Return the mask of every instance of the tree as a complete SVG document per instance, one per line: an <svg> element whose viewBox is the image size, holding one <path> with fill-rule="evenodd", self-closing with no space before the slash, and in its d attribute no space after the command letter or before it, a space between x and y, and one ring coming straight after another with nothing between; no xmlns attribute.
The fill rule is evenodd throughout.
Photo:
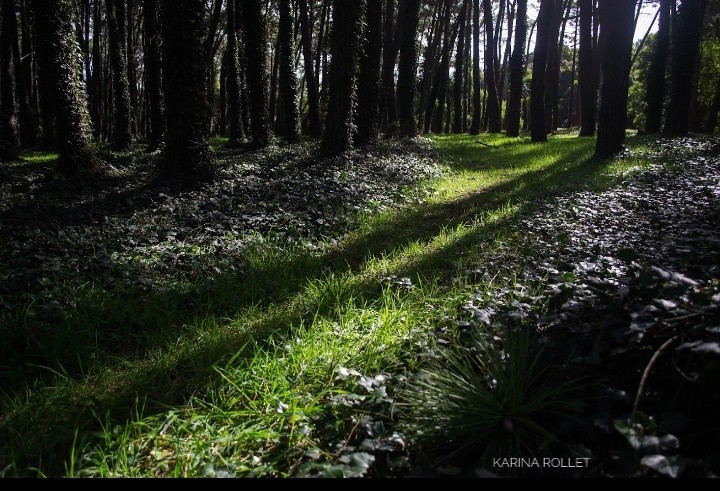
<svg viewBox="0 0 720 491"><path fill-rule="evenodd" d="M404 3L400 10L403 14L402 27L400 38L400 56L398 70L397 97L399 124L398 136L403 137L414 137L417 133L414 112L415 84L417 65L417 46L416 35L419 22L420 0L400 0Z"/></svg>
<svg viewBox="0 0 720 491"><path fill-rule="evenodd" d="M299 112L297 96L297 83L294 60L295 50L294 36L293 32L294 18L290 0L278 0L279 12L279 29L278 33L279 45L279 86L280 118L277 133L291 141L297 140L299 136Z"/></svg>
<svg viewBox="0 0 720 491"><path fill-rule="evenodd" d="M579 137L595 135L597 105L597 89L594 72L592 22L593 24L593 0L578 0L579 8L579 33L580 41L578 67L578 79L579 83L581 127Z"/></svg>
<svg viewBox="0 0 720 491"><path fill-rule="evenodd" d="M357 144L363 145L375 142L378 137L380 127L379 108L381 89L381 71L382 37L382 0L366 0L365 19L366 29L360 59L358 87L357 130Z"/></svg>
<svg viewBox="0 0 720 491"><path fill-rule="evenodd" d="M492 7L491 0L483 0L483 15L485 23L485 29L487 41L485 44L485 83L487 90L487 105L488 129L490 133L499 133L501 130L501 117L500 102L496 80L496 43L491 41L494 39L493 32Z"/></svg>
<svg viewBox="0 0 720 491"><path fill-rule="evenodd" d="M2 0L2 12L12 12L12 15L7 16L3 15L3 22L7 22L7 28L3 28L3 31L7 31L12 53L12 66L18 105L19 109L18 116L18 123L21 143L26 146L34 146L36 143L36 121L30 103L28 82L25 79L23 71L22 55L20 50L17 19L16 16L17 8L17 4L16 0Z"/></svg>
<svg viewBox="0 0 720 491"><path fill-rule="evenodd" d="M664 130L665 135L679 135L687 133L689 127L691 103L695 89L694 84L697 69L705 6L705 0L682 0L678 12L677 26L673 33L670 97Z"/></svg>
<svg viewBox="0 0 720 491"><path fill-rule="evenodd" d="M261 148L267 146L270 140L270 134L268 118L268 90L266 80L267 67L265 54L266 36L266 29L262 12L263 0L247 0L240 3L245 45L246 69L246 81L250 113L251 143L254 148Z"/></svg>
<svg viewBox="0 0 720 491"><path fill-rule="evenodd" d="M473 0L473 68L472 72L473 84L473 103L472 120L469 132L472 136L479 134L482 123L481 111L482 95L482 91L480 67L480 53L479 49L480 43L480 19L479 14L480 10L479 5L479 0Z"/></svg>
<svg viewBox="0 0 720 491"><path fill-rule="evenodd" d="M59 153L58 168L61 173L70 176L74 176L98 169L99 162L90 149L90 131L89 118L83 83L79 73L79 67L76 55L78 48L72 25L72 0L32 0L31 7L35 23L33 33L35 37L34 44L38 57L39 78L44 82L41 97L51 100L57 135L57 149Z"/></svg>
<svg viewBox="0 0 720 491"><path fill-rule="evenodd" d="M562 0L541 0L537 21L535 50L534 51L530 96L530 120L531 142L547 142L546 113L545 100L548 48L551 41L550 32L552 21L552 14L556 7L556 3Z"/></svg>
<svg viewBox="0 0 720 491"><path fill-rule="evenodd" d="M125 36L126 16L125 0L105 0L106 4L109 39L110 62L112 67L113 114L114 114L112 140L116 150L125 148L132 142L132 113L128 74Z"/></svg>
<svg viewBox="0 0 720 491"><path fill-rule="evenodd" d="M520 133L521 108L523 91L525 67L525 55L527 31L527 0L517 0L517 18L515 28L515 38L513 50L509 65L509 91L507 107L506 126L506 134L510 137L517 137Z"/></svg>
<svg viewBox="0 0 720 491"><path fill-rule="evenodd" d="M2 23L0 35L0 133L0 137L6 150L11 151L17 147L19 143L17 116L13 85L14 79L12 60L14 39L17 38L17 30L12 31L13 26L9 19L15 17L14 4L6 0L2 0Z"/></svg>
<svg viewBox="0 0 720 491"><path fill-rule="evenodd" d="M665 95L665 80L670 41L671 7L672 0L660 0L659 11L659 22L658 31L655 38L655 45L646 81L646 122L645 131L649 133L656 133L660 131L662 126L662 117Z"/></svg>
<svg viewBox="0 0 720 491"><path fill-rule="evenodd" d="M627 105L634 30L635 0L614 1L610 0L599 0L599 9L602 67L602 82L600 90L600 103L595 154L599 157L613 156L622 151L625 140L625 131L627 119Z"/></svg>
<svg viewBox="0 0 720 491"><path fill-rule="evenodd" d="M386 0L385 11L385 15L383 27L383 41L381 85L380 92L380 117L384 131L391 135L396 131L397 122L398 116L394 73L400 45L399 35L401 31L400 25L401 17L398 13L397 27L396 29L394 20L395 14L395 0Z"/></svg>
<svg viewBox="0 0 720 491"><path fill-rule="evenodd" d="M331 41L332 59L329 71L329 91L325 125L320 151L321 155L330 156L337 155L350 149L352 145L353 131L353 106L355 95L356 59L358 52L358 41L361 31L361 21L364 2L360 1L348 2L344 0L333 0L333 22L331 34Z"/></svg>
<svg viewBox="0 0 720 491"><path fill-rule="evenodd" d="M161 83L161 39L158 0L143 0L143 19L145 32L145 56L144 60L146 93L148 102L148 113L149 127L147 151L153 151L159 148L163 137L165 125L163 113Z"/></svg>
<svg viewBox="0 0 720 491"><path fill-rule="evenodd" d="M227 111L227 119L229 123L229 145L236 145L243 138L243 130L241 122L241 104L239 62L239 52L237 36L238 30L236 24L237 17L236 12L237 0L228 0L226 11L226 29L227 43L225 56Z"/></svg>
<svg viewBox="0 0 720 491"><path fill-rule="evenodd" d="M310 25L309 10L307 0L299 0L298 3L300 16L301 40L304 61L305 81L307 88L308 110L308 134L313 137L320 137L322 132L320 119L319 96L319 91L313 63L312 44L312 30Z"/></svg>
<svg viewBox="0 0 720 491"><path fill-rule="evenodd" d="M454 105L453 112L453 133L463 133L463 110L462 106L463 86L463 77L465 66L465 35L467 11L469 7L469 0L464 0L461 10L459 22L459 34L455 62L454 80L453 101Z"/></svg>
<svg viewBox="0 0 720 491"><path fill-rule="evenodd" d="M163 75L166 122L166 139L165 151L160 162L160 169L163 174L181 185L189 185L210 179L214 176L214 168L209 157L209 119L208 94L206 82L207 66L207 56L203 42L208 32L205 17L205 0L162 0L163 12Z"/></svg>

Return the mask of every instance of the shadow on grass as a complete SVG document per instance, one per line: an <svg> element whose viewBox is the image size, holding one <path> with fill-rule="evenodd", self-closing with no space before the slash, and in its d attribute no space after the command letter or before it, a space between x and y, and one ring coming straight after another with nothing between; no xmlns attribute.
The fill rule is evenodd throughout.
<svg viewBox="0 0 720 491"><path fill-rule="evenodd" d="M321 255L301 251L294 254L257 256L243 275L219 275L189 289L151 294L136 293L114 298L92 296L79 300L75 314L57 325L35 326L20 322L2 335L13 338L2 350L4 365L11 368L2 376L8 394L21 394L17 387L31 387L22 402L12 401L3 405L12 410L0 416L0 461L13 462L22 470L41 464L51 474L60 472L77 427L81 434L97 428L98 418L109 414L109 420L121 422L133 416L140 399L147 414L165 410L206 386L216 376L212 365L241 350L251 351L249 340L287 331L288 327L311 319L315 314L331 315L342 298L335 294L307 293L331 276L348 278L338 295L371 300L381 292L379 272L367 270L367 259L398 253L413 243L426 244L445 229L451 229L510 202L526 207L533 199L567 189L594 178L603 167L603 162L588 159L588 147L568 139L567 152L559 152L551 163L485 189L480 189L448 202L430 203L399 211L352 234L335 249ZM398 270L385 272L445 280L455 272L457 253L471 244L490 239L514 217L510 216L480 226L456 241L396 265ZM46 377L49 370L39 366L62 372L61 376ZM53 379L54 390L41 390Z"/></svg>

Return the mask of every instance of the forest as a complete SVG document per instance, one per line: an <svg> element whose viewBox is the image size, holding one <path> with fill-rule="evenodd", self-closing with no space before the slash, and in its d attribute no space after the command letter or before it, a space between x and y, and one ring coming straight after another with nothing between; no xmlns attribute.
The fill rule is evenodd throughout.
<svg viewBox="0 0 720 491"><path fill-rule="evenodd" d="M571 477L713 477L720 474L720 197L720 0L0 0L0 477L336 477Z"/></svg>

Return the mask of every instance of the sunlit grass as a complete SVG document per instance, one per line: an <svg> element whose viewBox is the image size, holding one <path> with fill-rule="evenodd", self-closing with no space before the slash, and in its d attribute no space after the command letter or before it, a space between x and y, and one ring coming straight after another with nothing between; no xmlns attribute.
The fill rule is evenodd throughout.
<svg viewBox="0 0 720 491"><path fill-rule="evenodd" d="M94 349L91 333L100 333L108 326L124 326L115 334L125 356L106 356L99 348L93 364L82 367L83 376L57 375L22 393L9 393L0 401L1 454L11 464L0 472L8 475L33 473L116 476L291 475L305 452L320 448L321 459L331 460L337 451L329 448L329 442L342 441L352 429L353 410L339 410L331 404L333 396L359 390L352 380L336 380L338 367L352 368L365 375L401 373L414 367L414 355L433 347L427 332L443 315L452 314L469 294L479 289L499 288L513 279L505 277L473 284L462 279L466 265L481 262L496 240L506 234L505 225L533 199L586 184L601 185L619 173L646 163L642 157L601 163L591 160L595 140L565 135L551 138L547 145L530 144L527 139L485 135L434 136L437 149L448 158L448 175L433 185L437 191L427 202L364 217L356 230L338 244L323 244L318 248L288 248L267 240L246 251L247 269L242 275L222 275L191 285L182 293L138 297L134 292L77 292L87 298L67 327L67 336ZM415 286L408 291L387 288L380 283L386 275L408 276ZM212 147L220 148L226 140L214 137ZM132 326L155 326L140 332Z"/></svg>

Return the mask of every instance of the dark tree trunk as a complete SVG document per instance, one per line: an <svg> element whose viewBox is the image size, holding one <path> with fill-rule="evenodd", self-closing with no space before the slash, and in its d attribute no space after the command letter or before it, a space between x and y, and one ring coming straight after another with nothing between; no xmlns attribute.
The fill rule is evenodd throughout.
<svg viewBox="0 0 720 491"><path fill-rule="evenodd" d="M581 121L580 136L593 136L595 132L597 107L597 89L593 56L593 0L579 0L579 44L578 77L581 107L580 111Z"/></svg>
<svg viewBox="0 0 720 491"><path fill-rule="evenodd" d="M144 0L143 7L143 18L146 42L144 63L145 71L146 89L149 109L148 119L149 123L148 144L148 151L153 151L159 148L165 129L163 110L161 84L161 43L160 22L158 0Z"/></svg>
<svg viewBox="0 0 720 491"><path fill-rule="evenodd" d="M555 119L559 88L559 79L561 55L560 34L561 25L563 24L563 12L565 3L569 0L556 0L552 11L548 36L548 50L546 74L545 99L545 127L548 134L552 133L557 127Z"/></svg>
<svg viewBox="0 0 720 491"><path fill-rule="evenodd" d="M356 59L359 49L358 39L361 33L361 24L364 1L333 0L333 24L331 34L332 61L329 71L329 83L328 106L326 113L325 128L320 149L321 154L327 156L337 155L350 149L352 145L353 121L353 105L355 97Z"/></svg>
<svg viewBox="0 0 720 491"><path fill-rule="evenodd" d="M648 70L646 84L646 121L645 132L650 133L660 132L662 125L662 119L665 94L665 79L670 42L671 4L674 0L660 0L660 6L658 31L655 40L655 45L650 66Z"/></svg>
<svg viewBox="0 0 720 491"><path fill-rule="evenodd" d="M494 38L493 33L492 6L491 0L483 0L483 10L486 33L485 56L485 82L487 93L487 105L488 131L491 133L499 133L501 130L501 115L500 102L496 80L496 43L492 42Z"/></svg>
<svg viewBox="0 0 720 491"><path fill-rule="evenodd" d="M383 42L382 67L380 97L380 117L384 131L391 135L395 132L397 123L397 104L395 90L395 82L394 73L398 55L400 26L401 17L398 13L397 23L394 22L395 12L395 0L386 0L384 25L383 28Z"/></svg>
<svg viewBox="0 0 720 491"><path fill-rule="evenodd" d="M600 90L600 105L598 117L598 132L595 153L599 158L615 155L622 151L625 140L625 131L627 116L627 107L634 27L635 0L616 1L610 0L599 0L600 30L602 53L602 84Z"/></svg>
<svg viewBox="0 0 720 491"><path fill-rule="evenodd" d="M547 141L545 96L548 53L548 48L551 41L550 34L553 13L557 3L562 0L541 0L537 23L536 41L533 60L530 101L530 120L531 142L543 142Z"/></svg>
<svg viewBox="0 0 720 491"><path fill-rule="evenodd" d="M527 33L527 0L518 0L517 5L517 16L515 30L515 40L513 52L509 65L509 90L506 121L507 121L507 129L506 134L510 137L519 137L520 131L521 107L522 103L525 68L525 48Z"/></svg>
<svg viewBox="0 0 720 491"><path fill-rule="evenodd" d="M262 0L248 0L241 3L241 7L246 61L246 81L248 96L251 132L251 143L254 148L261 148L267 146L270 140L270 134L268 120L268 96L266 80L266 59L265 55L266 41L266 30L262 13Z"/></svg>
<svg viewBox="0 0 720 491"><path fill-rule="evenodd" d="M419 22L420 0L400 0L404 4L400 9L403 14L402 25L402 30L400 38L400 56L398 70L397 99L398 106L399 128L399 137L415 137L417 132L414 114L415 84L417 64L417 48L416 35Z"/></svg>
<svg viewBox="0 0 720 491"><path fill-rule="evenodd" d="M205 0L162 0L163 10L162 26L163 30L163 75L166 122L166 142L164 154L161 160L161 173L182 185L190 185L211 179L214 175L214 168L209 157L209 137L210 131L208 115L207 66L208 58L203 40L206 38L208 30L205 19Z"/></svg>
<svg viewBox="0 0 720 491"><path fill-rule="evenodd" d="M226 72L225 85L226 90L225 94L227 107L226 118L229 128L229 145L236 145L242 139L243 135L241 120L240 97L239 50L238 49L238 30L236 24L237 17L236 12L237 0L228 0L226 11L226 29L227 43L225 57L225 68Z"/></svg>
<svg viewBox="0 0 720 491"><path fill-rule="evenodd" d="M380 128L379 105L381 92L380 86L382 44L382 0L366 0L365 28L364 44L360 57L358 88L357 129L357 144L361 145L373 143L377 140Z"/></svg>
<svg viewBox="0 0 720 491"><path fill-rule="evenodd" d="M319 92L313 64L312 45L312 27L310 23L309 10L307 0L298 0L302 38L301 41L302 45L304 64L305 80L307 88L308 110L308 134L312 137L319 137L322 132L320 119Z"/></svg>
<svg viewBox="0 0 720 491"><path fill-rule="evenodd" d="M418 127L428 131L432 112L427 112L428 107L433 107L434 101L428 105L427 100L433 87L433 83L437 79L438 65L442 57L443 40L445 40L447 46L447 36L450 28L451 6L450 2L437 2L434 7L431 17L431 25L429 34L427 38L427 45L423 53L422 76L419 87L419 101L417 108ZM402 8L400 14L403 15Z"/></svg>
<svg viewBox="0 0 720 491"><path fill-rule="evenodd" d="M673 31L670 98L664 130L665 135L681 135L688 132L690 119L690 109L696 87L694 82L697 68L705 5L705 0L682 0L678 12L677 28Z"/></svg>
<svg viewBox="0 0 720 491"><path fill-rule="evenodd" d="M508 30L505 43L505 48L503 52L503 57L502 62L499 68L499 72L497 77L498 83L498 91L500 104L506 97L507 68L509 61L512 44L512 35L516 11L516 2L514 2L510 5L508 5L507 20L507 28Z"/></svg>
<svg viewBox="0 0 720 491"><path fill-rule="evenodd" d="M277 113L277 89L279 61L279 49L277 48L279 45L279 31L275 43L275 49L271 50L270 63L270 74L269 93L268 112L270 129L276 131Z"/></svg>
<svg viewBox="0 0 720 491"><path fill-rule="evenodd" d="M112 67L113 81L112 85L114 106L113 111L114 116L112 138L113 144L116 149L126 148L132 141L132 113L127 66L125 36L125 0L105 0L106 4L109 38L109 44L110 60Z"/></svg>
<svg viewBox="0 0 720 491"><path fill-rule="evenodd" d="M97 169L97 161L90 149L90 126L84 89L77 62L77 42L72 29L72 2L68 0L33 0L31 4L35 23L33 33L35 37L34 44L38 54L39 74L40 79L45 81L43 97L52 99L57 131L57 149L60 155L58 166L61 173L72 176Z"/></svg>
<svg viewBox="0 0 720 491"><path fill-rule="evenodd" d="M451 53L453 48L459 27L457 20L450 33L446 29L442 50L440 63L434 73L433 82L428 96L426 102L426 109L424 121L424 132L427 133L431 128L434 133L442 133L442 124L447 96L447 91ZM437 106L434 105L437 100Z"/></svg>
<svg viewBox="0 0 720 491"><path fill-rule="evenodd" d="M92 52L92 76L90 80L90 112L93 129L93 133L97 141L101 141L103 124L102 117L103 95L103 72L102 68L103 64L101 52L101 0L94 0L93 5L93 32L92 37L93 41ZM148 69L146 66L146 74Z"/></svg>
<svg viewBox="0 0 720 491"><path fill-rule="evenodd" d="M131 114L131 130L133 135L137 136L138 132L137 119L137 114L132 111L137 111L139 102L137 84L137 65L135 56L136 44L136 40L135 35L136 31L135 14L135 0L127 0L126 16L127 18L126 39L126 62L130 100Z"/></svg>
<svg viewBox="0 0 720 491"><path fill-rule="evenodd" d="M6 151L13 151L19 144L19 139L16 106L14 94L13 51L13 45L18 30L12 31L13 26L9 19L15 17L13 1L2 0L2 22L0 34L0 139Z"/></svg>
<svg viewBox="0 0 720 491"><path fill-rule="evenodd" d="M452 129L453 133L463 133L463 110L462 106L463 86L463 77L465 65L465 34L467 10L469 6L469 0L464 0L460 13L458 41L455 62L453 100L453 122Z"/></svg>
<svg viewBox="0 0 720 491"><path fill-rule="evenodd" d="M579 26L577 21L578 17L578 8L576 4L575 15L576 21L573 36L573 40L572 59L571 66L570 85L568 101L567 123L565 127L569 128L574 126L575 118L575 86L577 62L578 34Z"/></svg>
<svg viewBox="0 0 720 491"><path fill-rule="evenodd" d="M3 13L3 22L6 22L8 31L11 37L10 41L12 50L13 71L19 109L18 118L21 145L31 147L36 145L36 123L34 113L30 105L29 91L28 82L24 79L23 70L22 57L20 49L17 20L16 16L17 8L17 4L16 0L3 0L2 12L12 12L6 21Z"/></svg>
<svg viewBox="0 0 720 491"><path fill-rule="evenodd" d="M295 47L293 29L294 17L290 0L278 0L279 16L278 46L279 54L278 58L279 66L279 112L278 133L290 141L298 140L299 135L299 114L297 90L297 82L294 63Z"/></svg>
<svg viewBox="0 0 720 491"><path fill-rule="evenodd" d="M469 133L475 135L479 134L482 122L482 91L480 65L480 13L479 0L473 0L473 68L472 72L473 84L473 103L472 120Z"/></svg>

